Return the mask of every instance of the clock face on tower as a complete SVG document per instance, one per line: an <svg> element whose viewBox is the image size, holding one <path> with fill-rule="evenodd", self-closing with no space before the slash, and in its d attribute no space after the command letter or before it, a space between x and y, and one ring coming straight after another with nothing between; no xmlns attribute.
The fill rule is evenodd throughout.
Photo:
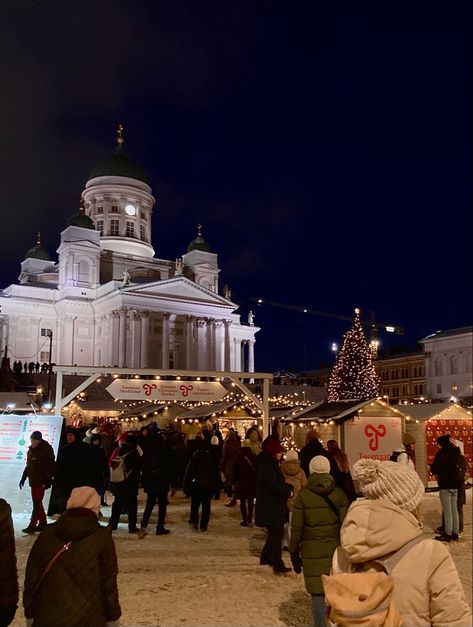
<svg viewBox="0 0 473 627"><path fill-rule="evenodd" d="M131 216L135 216L136 214L136 207L132 204L127 204L125 207L125 211L127 215Z"/></svg>

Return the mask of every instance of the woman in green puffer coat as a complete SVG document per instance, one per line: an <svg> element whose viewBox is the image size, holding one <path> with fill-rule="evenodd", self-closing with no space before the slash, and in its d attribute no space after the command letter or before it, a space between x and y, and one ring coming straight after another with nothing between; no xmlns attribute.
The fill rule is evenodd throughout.
<svg viewBox="0 0 473 627"><path fill-rule="evenodd" d="M309 467L310 473L306 487L301 489L295 503L292 516L289 550L295 572L299 574L303 570L305 585L312 598L312 610L315 627L325 627L325 601L321 575L330 573L333 554L340 543L340 528L348 509L349 502L344 492L335 485L335 481L330 474L330 462L325 456L315 456L311 461Z"/></svg>

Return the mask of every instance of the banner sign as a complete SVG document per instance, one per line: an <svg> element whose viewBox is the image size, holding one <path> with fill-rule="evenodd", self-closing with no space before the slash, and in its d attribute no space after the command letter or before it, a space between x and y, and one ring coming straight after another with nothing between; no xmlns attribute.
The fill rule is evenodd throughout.
<svg viewBox="0 0 473 627"><path fill-rule="evenodd" d="M143 379L116 379L105 389L116 399L160 400L175 401L219 401L229 392L226 388L218 382L188 381L166 381Z"/></svg>
<svg viewBox="0 0 473 627"><path fill-rule="evenodd" d="M393 451L402 445L402 432L401 417L387 417L383 418L371 417L356 417L344 423L345 431L345 451L348 457L350 468L357 461L362 458L366 458L377 459L381 461L388 461Z"/></svg>
<svg viewBox="0 0 473 627"><path fill-rule="evenodd" d="M53 448L56 459L60 440L63 417L46 414L41 414L29 416L12 414L0 414L0 495L11 505L13 513L31 513L32 505L28 480L21 492L19 488L19 482L26 464L27 451L30 444L30 436L33 431L40 431L43 437ZM44 503L46 509L50 493L48 489Z"/></svg>

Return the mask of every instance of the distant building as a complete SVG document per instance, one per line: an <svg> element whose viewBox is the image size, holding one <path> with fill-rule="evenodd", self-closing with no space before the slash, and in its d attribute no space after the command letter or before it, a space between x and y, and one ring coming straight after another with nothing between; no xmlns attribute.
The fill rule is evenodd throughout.
<svg viewBox="0 0 473 627"><path fill-rule="evenodd" d="M155 200L146 175L141 166L123 153L123 137L120 128L115 152L93 168L83 190L80 210L71 216L60 235L57 261L53 260L38 238L21 263L19 281L0 291L0 355L8 347L9 360L49 362L65 365L144 368L254 371L254 353L255 335L259 330L251 318L243 325L228 288L223 296L219 289L219 268L217 255L203 237L200 225L195 239L172 260L156 258L151 236L151 217Z"/></svg>
<svg viewBox="0 0 473 627"><path fill-rule="evenodd" d="M461 401L466 401L471 404L473 393L472 364L473 342L473 326L445 331L439 331L422 339L421 343L424 347L426 363L426 379L427 385L426 394L429 399L437 401L449 400L452 396Z"/></svg>

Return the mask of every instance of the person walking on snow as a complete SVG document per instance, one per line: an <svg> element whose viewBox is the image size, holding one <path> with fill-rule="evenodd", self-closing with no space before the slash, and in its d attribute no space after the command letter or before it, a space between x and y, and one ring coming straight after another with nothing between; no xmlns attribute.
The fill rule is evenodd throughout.
<svg viewBox="0 0 473 627"><path fill-rule="evenodd" d="M280 468L286 482L288 484L292 485L293 491L293 495L287 500L287 505L289 513L289 521L284 525L283 548L284 550L288 550L290 535L290 526L294 504L300 489L306 486L307 480L305 473L301 467L297 451L293 450L288 450L284 455L284 459L281 461Z"/></svg>
<svg viewBox="0 0 473 627"><path fill-rule="evenodd" d="M335 485L335 481L330 474L330 461L324 456L314 456L309 465L310 473L306 487L301 489L294 505L291 527L291 534L289 549L295 573L303 572L306 589L311 595L314 627L325 627L325 599L321 576L329 574L333 555L340 542L340 528L349 507L349 501L343 490Z"/></svg>
<svg viewBox="0 0 473 627"><path fill-rule="evenodd" d="M444 531L434 539L446 542L458 541L460 528L458 510L458 491L464 480L464 475L461 471L462 466L460 449L452 444L451 440L451 436L447 434L437 438L437 444L440 449L437 453L430 467L432 474L436 475L439 489L439 493L444 519Z"/></svg>
<svg viewBox="0 0 473 627"><path fill-rule="evenodd" d="M32 534L45 528L47 524L46 514L43 505L43 501L45 490L50 488L52 483L55 467L54 451L50 444L43 439L41 431L33 431L30 437L30 447L28 448L26 466L19 483L20 491L28 478L30 486L33 505L33 509L29 525L21 532Z"/></svg>
<svg viewBox="0 0 473 627"><path fill-rule="evenodd" d="M234 468L235 493L235 497L240 500L240 511L242 519L240 525L246 527L253 526L253 518L254 502L256 490L256 463L257 459L251 449L249 439L245 441L239 452Z"/></svg>

